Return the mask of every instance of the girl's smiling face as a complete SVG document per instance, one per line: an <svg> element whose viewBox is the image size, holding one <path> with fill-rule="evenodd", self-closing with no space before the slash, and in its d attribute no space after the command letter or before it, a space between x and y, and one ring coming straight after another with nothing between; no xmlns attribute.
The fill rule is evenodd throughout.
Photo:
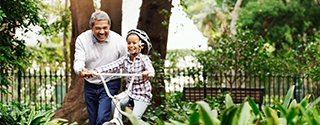
<svg viewBox="0 0 320 125"><path fill-rule="evenodd" d="M142 48L143 50L143 46L142 45L140 49L140 42L141 42L139 37L135 34L130 34L127 38L127 43L128 51L130 54L131 55L135 55L135 56L139 54L141 50Z"/></svg>

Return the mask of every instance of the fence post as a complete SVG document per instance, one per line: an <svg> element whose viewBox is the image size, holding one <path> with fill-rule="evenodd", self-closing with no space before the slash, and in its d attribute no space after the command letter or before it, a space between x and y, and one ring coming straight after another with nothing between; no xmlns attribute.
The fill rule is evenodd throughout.
<svg viewBox="0 0 320 125"><path fill-rule="evenodd" d="M21 97L21 91L20 93L22 77L21 67L19 67L18 70L18 82L17 86L18 98L18 107L20 107Z"/></svg>
<svg viewBox="0 0 320 125"><path fill-rule="evenodd" d="M65 88L66 92L68 92L69 82L68 84L69 80L69 76L68 78L69 75L68 72L69 74L68 69L67 67L65 70L66 84Z"/></svg>
<svg viewBox="0 0 320 125"><path fill-rule="evenodd" d="M207 91L206 86L206 82L207 84L206 79L207 75L205 71L203 71L203 75L204 83L203 87L204 91L204 98L208 97L207 96L207 92L206 89Z"/></svg>
<svg viewBox="0 0 320 125"><path fill-rule="evenodd" d="M298 75L297 73L294 77L294 85L295 83L294 96L295 98L298 103L302 100L302 98L301 95L302 97L301 87L299 83L300 79L299 81L300 77L299 73Z"/></svg>

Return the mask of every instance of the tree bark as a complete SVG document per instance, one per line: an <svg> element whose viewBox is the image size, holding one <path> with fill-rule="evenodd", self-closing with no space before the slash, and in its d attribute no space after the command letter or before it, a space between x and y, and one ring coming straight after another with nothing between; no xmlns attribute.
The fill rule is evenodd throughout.
<svg viewBox="0 0 320 125"><path fill-rule="evenodd" d="M67 47L66 49L67 45L67 30L69 26L70 22L68 24L64 26L63 35L63 46L64 46L63 50L65 62L65 68L66 66L65 73L65 74L69 74L68 69L69 61ZM66 85L65 87L67 92L68 92L69 86L69 79L70 78L66 77ZM68 7L68 0L66 0L65 3L65 11L67 11ZM63 16L63 19L67 18L65 17L67 16Z"/></svg>
<svg viewBox="0 0 320 125"><path fill-rule="evenodd" d="M156 50L157 52L161 54L161 59L165 59L166 55L167 43L168 34L169 20L171 13L172 0L143 0L141 7L140 15L137 28L141 29L145 31L146 31L150 38L153 46L151 50ZM152 89L153 96L153 100L152 107L156 107L160 105L165 98L165 96L158 95L161 93L165 94L164 82L164 78L162 74L164 74L164 70L161 70L162 69L158 67L154 67L159 71L156 72L161 74L156 74L156 79L160 79L155 83L152 83L153 91ZM163 64L159 64L163 66L165 65ZM156 59L151 59L154 60Z"/></svg>
<svg viewBox="0 0 320 125"><path fill-rule="evenodd" d="M83 91L83 79L76 75L73 71L73 64L75 49L75 41L78 35L85 31L85 30L89 29L89 20L91 15L94 11L94 5L92 0L70 0L70 5L72 20L72 36L70 44L70 48L71 68L71 76L72 78L70 87L64 99L62 106L57 109L53 118L64 118L68 120L70 121L68 122L76 122L80 125L84 124L85 120L89 119L88 118L87 112L85 108L86 108Z"/></svg>
<svg viewBox="0 0 320 125"><path fill-rule="evenodd" d="M230 31L232 40L233 40L235 45L237 46L238 45L238 41L236 39L236 32L237 34L236 28L236 24L238 17L238 12L240 8L240 6L242 2L242 0L237 0L236 4L235 4L233 12L231 18L232 16L232 18L230 26ZM235 48L235 74L236 76L239 70L238 62L240 57L240 52L239 48ZM234 78L234 81L238 80L236 79L238 78ZM231 86L233 86L233 83L231 83ZM240 84L238 86L239 87L242 85ZM234 85L236 86L238 85L236 84ZM236 83L238 82L234 82Z"/></svg>
<svg viewBox="0 0 320 125"><path fill-rule="evenodd" d="M234 40L235 38L234 37L236 34L236 24L238 17L238 12L240 8L240 6L242 2L242 0L237 0L236 5L235 3L234 9L232 14L232 18L230 26L230 31L233 38Z"/></svg>
<svg viewBox="0 0 320 125"><path fill-rule="evenodd" d="M122 15L122 0L101 0L101 10L107 12L111 19L112 24L111 26L111 30L112 30L120 34L121 34Z"/></svg>

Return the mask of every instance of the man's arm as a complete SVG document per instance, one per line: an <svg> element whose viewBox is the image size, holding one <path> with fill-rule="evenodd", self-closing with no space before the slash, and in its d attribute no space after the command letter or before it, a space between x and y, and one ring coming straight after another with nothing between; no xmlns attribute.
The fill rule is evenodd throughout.
<svg viewBox="0 0 320 125"><path fill-rule="evenodd" d="M74 62L73 68L76 74L82 77L83 77L83 72L85 72L88 70L85 67L85 50L83 45L80 39L78 38L77 38L75 47Z"/></svg>

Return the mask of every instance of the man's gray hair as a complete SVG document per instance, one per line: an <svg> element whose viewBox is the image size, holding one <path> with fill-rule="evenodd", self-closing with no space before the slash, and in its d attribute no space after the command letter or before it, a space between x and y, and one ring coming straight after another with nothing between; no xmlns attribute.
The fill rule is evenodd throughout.
<svg viewBox="0 0 320 125"><path fill-rule="evenodd" d="M89 23L90 26L93 26L94 25L94 21L108 20L108 24L112 25L111 24L111 20L109 16L106 12L98 10L99 11L94 11L96 12L92 13Z"/></svg>

